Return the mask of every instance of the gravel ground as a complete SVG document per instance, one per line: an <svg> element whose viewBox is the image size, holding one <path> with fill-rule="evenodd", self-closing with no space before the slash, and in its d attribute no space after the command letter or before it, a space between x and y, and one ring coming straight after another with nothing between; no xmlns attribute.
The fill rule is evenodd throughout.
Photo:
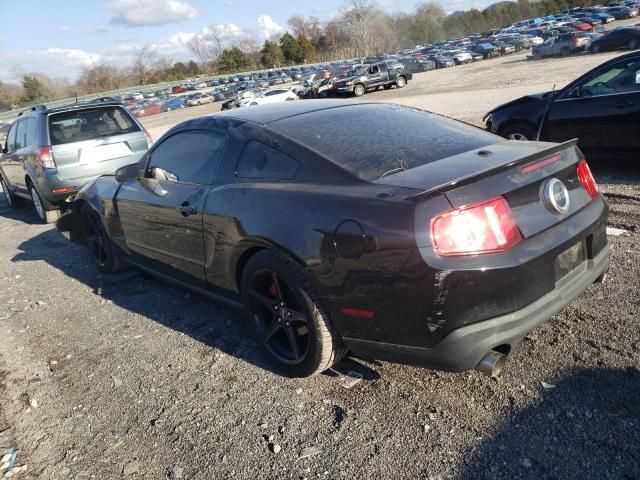
<svg viewBox="0 0 640 480"><path fill-rule="evenodd" d="M334 371L308 379L285 379L272 372L257 352L239 313L130 270L115 276L99 276L82 247L67 242L52 227L39 224L31 207L12 210L0 202L0 401L0 449L20 447L17 463L28 467L18 478L48 479L177 478L193 479L232 478L425 478L587 478L640 479L640 248L640 191L638 170L598 167L611 208L610 225L627 230L627 234L609 237L612 246L611 267L607 282L592 287L551 320L531 332L498 379L489 379L476 372L453 374L360 359L345 359ZM402 91L380 92L369 97L424 106L446 94L448 113L476 123L488 106L546 85L565 82L607 58L603 55L531 63L517 57L424 74ZM208 111L207 105L144 120L158 130L186 115ZM354 371L364 378L354 387L344 388ZM469 95L481 83L483 89L477 102L468 102Z"/></svg>

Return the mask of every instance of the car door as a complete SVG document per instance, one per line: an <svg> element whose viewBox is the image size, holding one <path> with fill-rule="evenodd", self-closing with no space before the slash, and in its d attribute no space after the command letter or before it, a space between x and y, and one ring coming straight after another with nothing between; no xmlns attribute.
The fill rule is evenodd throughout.
<svg viewBox="0 0 640 480"><path fill-rule="evenodd" d="M11 129L9 138L13 141L8 145L8 149L5 155L6 159L3 164L3 169L8 180L13 188L17 188L22 190L26 190L24 163L26 156L27 144L26 140L27 136L27 118L22 118L15 122ZM15 128L15 136L12 137L13 133Z"/></svg>
<svg viewBox="0 0 640 480"><path fill-rule="evenodd" d="M380 65L371 65L367 71L367 75L368 79L367 84L368 87L372 87L377 86L383 83L383 80Z"/></svg>
<svg viewBox="0 0 640 480"><path fill-rule="evenodd" d="M551 104L545 127L545 136L548 140L560 142L574 138L580 138L579 145L587 155L598 158L633 158L640 149L640 57L623 60L595 73L570 90L561 94L560 98Z"/></svg>
<svg viewBox="0 0 640 480"><path fill-rule="evenodd" d="M8 183L15 187L14 182L16 174L15 172L17 164L16 143L16 138L19 120L13 123L8 133L1 160L0 161L0 166L2 169L3 174Z"/></svg>
<svg viewBox="0 0 640 480"><path fill-rule="evenodd" d="M133 255L133 260L156 270L196 285L205 283L204 263L205 259L202 218L202 209L214 174L227 139L226 133L215 130L195 129L179 130L153 147L145 158L144 175L137 179L124 182L116 198L116 202L124 235L124 243Z"/></svg>

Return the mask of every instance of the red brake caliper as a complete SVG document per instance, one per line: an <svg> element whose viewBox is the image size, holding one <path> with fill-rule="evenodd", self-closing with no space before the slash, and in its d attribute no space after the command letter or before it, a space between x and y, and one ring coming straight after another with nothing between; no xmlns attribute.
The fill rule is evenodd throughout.
<svg viewBox="0 0 640 480"><path fill-rule="evenodd" d="M272 283L270 287L269 288L269 295L273 298L277 298L277 291L275 283Z"/></svg>

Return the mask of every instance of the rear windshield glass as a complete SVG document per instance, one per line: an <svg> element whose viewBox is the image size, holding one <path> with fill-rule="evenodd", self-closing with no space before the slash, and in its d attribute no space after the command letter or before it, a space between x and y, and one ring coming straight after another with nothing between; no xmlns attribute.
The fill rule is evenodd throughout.
<svg viewBox="0 0 640 480"><path fill-rule="evenodd" d="M50 115L49 124L50 140L52 145L57 145L88 140L98 138L135 132L140 131L139 127L123 109L118 107L105 107L101 108L63 112Z"/></svg>
<svg viewBox="0 0 640 480"><path fill-rule="evenodd" d="M409 107L385 104L364 104L322 110L287 118L268 124L274 131L290 138L317 152L342 168L365 181L371 181L464 152L496 143L501 140L487 132L441 116Z"/></svg>

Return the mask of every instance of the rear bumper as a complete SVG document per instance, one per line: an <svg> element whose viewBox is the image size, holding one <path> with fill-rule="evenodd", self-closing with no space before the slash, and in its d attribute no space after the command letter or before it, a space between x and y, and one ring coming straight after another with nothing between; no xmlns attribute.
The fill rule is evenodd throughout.
<svg viewBox="0 0 640 480"><path fill-rule="evenodd" d="M536 301L517 311L459 328L450 333L434 346L429 348L392 344L349 338L343 338L344 342L354 355L448 371L465 371L475 368L486 354L495 347L507 345L511 353L528 333L538 325L547 320L566 306L606 272L608 268L610 247L606 245L596 257L585 261L557 284L556 288Z"/></svg>

